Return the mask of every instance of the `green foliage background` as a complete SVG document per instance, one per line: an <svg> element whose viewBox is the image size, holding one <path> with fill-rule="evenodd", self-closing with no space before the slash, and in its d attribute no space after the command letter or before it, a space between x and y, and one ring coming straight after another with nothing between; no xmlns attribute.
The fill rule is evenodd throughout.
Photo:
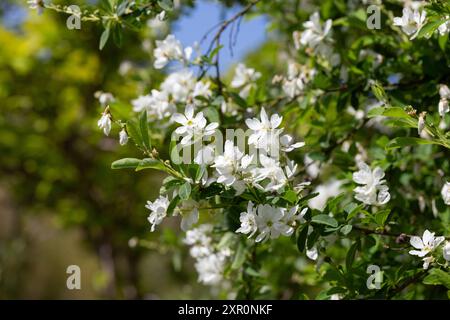
<svg viewBox="0 0 450 320"><path fill-rule="evenodd" d="M155 35L145 28L138 31L125 30L119 47L110 42L99 52L99 40L106 26L84 23L82 31L71 31L64 28L66 16L49 11L40 16L33 14L15 30L0 27L0 298L139 298L150 297L173 298L202 298L216 295L196 284L196 276L176 225L171 228L171 221L151 235L144 201L156 198L163 176L152 170L136 173L110 170L110 165L116 158L143 157L130 145L119 148L116 130L108 139L95 126L102 110L93 95L98 90L113 92L120 100L114 111L126 117L132 114L128 101L159 84L164 76L151 67L151 56L140 46L144 40L153 40ZM370 298L444 299L448 297L448 274L433 271L424 281L420 261L404 254L410 245L390 235L420 234L427 228L447 237L450 232L450 209L441 201L440 190L450 171L450 150L443 145L410 145L397 137L415 137L418 128L405 111L410 104L419 111L428 111L427 123L431 129L437 127L438 83L450 83L448 40L436 36L409 41L394 28L383 24L381 31L367 31L365 10L348 11L345 1L317 1L322 19L334 19L336 47L349 71L349 81L343 86L338 70L315 65L319 72L312 85L325 93L318 98L308 95L301 101L276 101L271 107L284 115L286 129L304 138L307 147L293 159L302 164L305 151L321 164L321 175L313 181L312 188L333 178L351 180L359 144L366 150L368 159L386 171L392 198L388 211L366 212L352 202L353 183L344 184L344 194L330 200L322 213L313 211L314 215L333 213L341 228L360 212L366 215L351 232L335 239L334 245L324 250L325 263L317 267L299 256L298 248L309 244L299 231L295 239L281 238L270 247L253 247L246 255L243 271L239 276L240 290L252 298L327 298L336 293L352 298L363 296ZM277 30L276 36L247 57L246 62L264 75L283 74L287 68L278 52L291 50L292 32L299 29L310 13L301 6L301 1L280 1L261 1L257 11L270 17L272 30ZM385 92L373 92L398 109L374 111L387 116L385 132L373 126L363 126L344 109L350 104L360 109L374 96L367 79L376 79ZM375 261L382 266L387 285L380 291L374 292L365 287L366 266ZM83 271L83 290L70 292L65 287L65 267L70 264L79 264ZM271 79L262 77L258 88L245 103L259 106L277 94L268 90ZM384 55L383 64L375 70L371 58L359 59L360 49L371 49ZM163 158L169 158L163 137L152 137ZM136 66L124 76L117 72L123 60L129 60ZM386 0L385 7L401 16L402 4ZM403 74L399 84L389 84L388 77L399 73ZM310 57L298 53L298 62L315 64ZM236 219L238 204L230 202L234 206L226 215ZM347 153L341 150L342 141L352 138ZM315 237L313 243L328 232L323 227ZM392 18L386 9L382 19ZM425 202L425 210L420 210L420 201Z"/></svg>

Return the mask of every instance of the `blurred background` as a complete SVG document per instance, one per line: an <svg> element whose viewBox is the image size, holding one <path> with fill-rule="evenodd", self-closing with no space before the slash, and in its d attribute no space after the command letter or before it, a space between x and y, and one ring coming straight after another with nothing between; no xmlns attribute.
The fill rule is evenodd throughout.
<svg viewBox="0 0 450 320"><path fill-rule="evenodd" d="M163 176L148 170L137 174L129 171L111 171L110 162L123 157L139 157L132 145L119 146L116 132L106 138L97 127L97 121L103 109L93 95L98 91L111 92L126 105L140 94L146 94L160 82L164 75L150 68L153 40L165 36L171 28L184 45L191 45L219 21L239 9L239 4L225 6L216 1L198 1L182 12L173 25L154 26L150 23L139 32L126 31L121 49L110 41L102 51L97 50L101 27L90 23L82 23L81 30L66 29L66 16L45 10L41 15L27 8L25 0L2 0L0 6L0 299L133 298L173 299L210 297L210 288L199 285L176 221L168 221L152 234L147 218L149 212L144 208L146 201L156 199ZM228 69L237 61L260 46L266 39L264 17L242 22L238 40L233 51L223 50L223 68ZM77 264L81 269L81 290L68 290L66 286L66 267ZM54 1L59 4L82 4L86 1Z"/></svg>

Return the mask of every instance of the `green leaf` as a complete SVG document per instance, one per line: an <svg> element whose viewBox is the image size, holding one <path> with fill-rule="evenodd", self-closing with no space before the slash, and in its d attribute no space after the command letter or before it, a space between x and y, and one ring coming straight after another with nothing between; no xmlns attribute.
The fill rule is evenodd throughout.
<svg viewBox="0 0 450 320"><path fill-rule="evenodd" d="M299 202L299 205L303 205L304 204L311 199L319 195L319 193L317 192L315 193L311 193L301 198Z"/></svg>
<svg viewBox="0 0 450 320"><path fill-rule="evenodd" d="M378 100L382 102L386 102L388 101L387 96L384 89L380 83L379 82L375 82L371 87L371 89L373 93Z"/></svg>
<svg viewBox="0 0 450 320"><path fill-rule="evenodd" d="M230 94L234 101L235 102L242 108L245 109L247 108L247 104L245 100L237 94L233 92L228 93Z"/></svg>
<svg viewBox="0 0 450 320"><path fill-rule="evenodd" d="M445 22L445 20L441 20L439 19L437 20L428 22L421 28L417 35L417 38L427 37L427 38L431 36L434 31L443 23Z"/></svg>
<svg viewBox="0 0 450 320"><path fill-rule="evenodd" d="M110 34L110 26L108 25L103 32L100 38L99 47L100 50L102 50L107 42Z"/></svg>
<svg viewBox="0 0 450 320"><path fill-rule="evenodd" d="M292 204L294 204L297 200L297 195L293 190L289 190L285 192L285 194L281 197L285 200Z"/></svg>
<svg viewBox="0 0 450 320"><path fill-rule="evenodd" d="M360 244L360 240L358 239L350 248L347 254L346 259L346 266L347 272L351 269L356 255L357 250L359 250Z"/></svg>
<svg viewBox="0 0 450 320"><path fill-rule="evenodd" d="M117 160L112 163L111 166L112 169L125 169L130 168L134 169L139 165L141 161L140 159L132 158L122 158L124 159Z"/></svg>
<svg viewBox="0 0 450 320"><path fill-rule="evenodd" d="M449 273L439 269L435 268L434 268L430 270L428 275L423 279L423 283L425 284L432 285L443 285L448 289L450 289L450 275Z"/></svg>
<svg viewBox="0 0 450 320"><path fill-rule="evenodd" d="M252 268L249 267L245 269L245 273L249 275L249 276L256 277L262 277L262 275L258 272Z"/></svg>
<svg viewBox="0 0 450 320"><path fill-rule="evenodd" d="M167 171L166 167L164 165L161 161L154 159L146 158L142 160L136 168L136 171L139 171L147 169L155 169L163 171Z"/></svg>
<svg viewBox="0 0 450 320"><path fill-rule="evenodd" d="M141 112L139 124L140 122L140 131L142 139L143 144L145 148L147 151L151 151L151 145L149 136L148 129L147 112L145 110Z"/></svg>
<svg viewBox="0 0 450 320"><path fill-rule="evenodd" d="M114 26L112 30L112 34L114 43L119 47L123 46L122 45L122 28L120 24L118 24Z"/></svg>
<svg viewBox="0 0 450 320"><path fill-rule="evenodd" d="M214 50L213 49L209 56L208 58L211 63L213 59L219 52L223 47L223 45L221 45L217 46Z"/></svg>
<svg viewBox="0 0 450 320"><path fill-rule="evenodd" d="M390 209L387 209L379 211L374 214L374 219L377 224L381 226L384 226L387 219L391 211Z"/></svg>
<svg viewBox="0 0 450 320"><path fill-rule="evenodd" d="M299 251L300 252L304 252L306 246L306 242L308 234L308 225L304 225L303 227L298 234L297 241L297 247Z"/></svg>
<svg viewBox="0 0 450 320"><path fill-rule="evenodd" d="M231 266L231 269L235 270L240 268L243 264L245 262L246 254L246 249L243 243L241 242L239 245L235 255L234 258L233 262Z"/></svg>
<svg viewBox="0 0 450 320"><path fill-rule="evenodd" d="M137 146L142 148L144 147L141 135L137 125L135 122L130 120L131 121L127 121L126 128L127 126L127 131L129 134L129 136L133 139Z"/></svg>
<svg viewBox="0 0 450 320"><path fill-rule="evenodd" d="M173 9L173 2L170 0L159 0L158 3L159 6L164 10L168 11L172 11Z"/></svg>
<svg viewBox="0 0 450 320"><path fill-rule="evenodd" d="M179 195L181 199L181 200L185 200L189 199L191 192L191 186L189 182L185 182L179 189Z"/></svg>
<svg viewBox="0 0 450 320"><path fill-rule="evenodd" d="M351 219L357 215L364 207L364 204L362 204L356 205L355 203L351 203L345 207L344 210L349 213L348 214L346 219L347 221Z"/></svg>
<svg viewBox="0 0 450 320"><path fill-rule="evenodd" d="M449 33L447 33L444 35L439 36L438 41L439 47L440 45L441 50L445 52L446 50L446 46L448 41L449 35Z"/></svg>
<svg viewBox="0 0 450 320"><path fill-rule="evenodd" d="M405 118L409 119L411 118L408 114L403 108L399 107L378 107L371 109L368 113L368 118L372 118L378 116L383 116L397 118Z"/></svg>
<svg viewBox="0 0 450 320"><path fill-rule="evenodd" d="M173 212L178 203L179 203L180 199L179 195L178 195L172 199L169 204L167 211L167 215L172 215Z"/></svg>
<svg viewBox="0 0 450 320"><path fill-rule="evenodd" d="M338 222L332 217L328 216L330 215L322 214L318 214L320 215L313 216L311 221L318 224L321 224L333 227L337 227L338 226Z"/></svg>
<svg viewBox="0 0 450 320"><path fill-rule="evenodd" d="M419 145L440 144L442 144L441 143L437 141L424 139L420 138L410 137L397 137L389 142L386 147L387 151L388 150L404 147L406 146Z"/></svg>
<svg viewBox="0 0 450 320"><path fill-rule="evenodd" d="M345 225L340 228L340 232L345 235L347 235L351 232L352 228L352 225Z"/></svg>
<svg viewBox="0 0 450 320"><path fill-rule="evenodd" d="M209 122L213 122L220 123L220 118L219 113L217 109L213 107L208 107L202 110L202 111L204 115L209 121Z"/></svg>

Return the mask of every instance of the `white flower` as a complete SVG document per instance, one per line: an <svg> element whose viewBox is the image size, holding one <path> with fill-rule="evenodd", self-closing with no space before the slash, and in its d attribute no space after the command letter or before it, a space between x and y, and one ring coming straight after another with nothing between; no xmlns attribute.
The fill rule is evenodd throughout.
<svg viewBox="0 0 450 320"><path fill-rule="evenodd" d="M438 106L438 110L441 117L444 117L446 113L448 113L450 110L448 100L444 98L445 99L440 99Z"/></svg>
<svg viewBox="0 0 450 320"><path fill-rule="evenodd" d="M446 241L445 245L443 247L443 256L446 261L450 261L450 242L448 241Z"/></svg>
<svg viewBox="0 0 450 320"><path fill-rule="evenodd" d="M44 4L45 4L44 0L27 0L27 3L30 9L37 10L38 14L41 14L44 8Z"/></svg>
<svg viewBox="0 0 450 320"><path fill-rule="evenodd" d="M450 205L450 182L446 182L442 188L441 193L443 199L445 204L448 205Z"/></svg>
<svg viewBox="0 0 450 320"><path fill-rule="evenodd" d="M211 238L207 235L213 230L213 226L210 224L203 224L199 226L186 232L186 236L183 242L191 246L209 246L211 242Z"/></svg>
<svg viewBox="0 0 450 320"><path fill-rule="evenodd" d="M306 30L301 34L300 43L304 45L308 46L314 49L318 47L329 35L331 30L332 25L332 21L333 20L329 19L324 23L323 28L320 22L320 17L317 11L310 16L310 20L302 24Z"/></svg>
<svg viewBox="0 0 450 320"><path fill-rule="evenodd" d="M450 20L447 21L441 24L438 28L439 33L442 37L443 36L450 32ZM448 17L447 18L448 20Z"/></svg>
<svg viewBox="0 0 450 320"><path fill-rule="evenodd" d="M133 110L136 112L140 112L146 110L148 116L152 118L163 119L171 115L176 110L175 105L169 102L169 98L166 92L153 89L150 95L140 96L136 99L132 100Z"/></svg>
<svg viewBox="0 0 450 320"><path fill-rule="evenodd" d="M252 161L253 157L245 155L241 152L237 146L234 146L233 141L227 140L225 143L224 151L223 155L220 155L215 158L213 167L215 167L218 174L217 182L223 184L227 186L232 186L236 191L238 195L245 191L245 187L244 175L249 172L246 171Z"/></svg>
<svg viewBox="0 0 450 320"><path fill-rule="evenodd" d="M286 135L281 136L280 141L281 146L281 150L285 152L290 152L294 150L295 149L303 147L306 144L303 142L293 143L293 138L289 135L286 134Z"/></svg>
<svg viewBox="0 0 450 320"><path fill-rule="evenodd" d="M195 200L190 199L183 201L183 202L180 209L182 215L181 228L184 232L190 229L193 225L197 223L199 219L199 215L198 204Z"/></svg>
<svg viewBox="0 0 450 320"><path fill-rule="evenodd" d="M263 205L258 205L256 219L257 227L260 233L258 235L255 240L257 242L261 242L266 240L270 238L273 239L277 238L281 235L290 236L293 232L293 228L282 221L283 215L283 211L281 208L273 207L267 204Z"/></svg>
<svg viewBox="0 0 450 320"><path fill-rule="evenodd" d="M173 99L177 102L187 102L188 98L194 87L196 83L196 78L192 71L185 69L177 72L172 73L165 79L161 85L161 89L165 92L172 96Z"/></svg>
<svg viewBox="0 0 450 320"><path fill-rule="evenodd" d="M425 120L426 112L423 112L419 114L418 125L418 133L420 136L422 132L425 127Z"/></svg>
<svg viewBox="0 0 450 320"><path fill-rule="evenodd" d="M126 145L128 141L128 135L125 129L122 129L119 134L119 141L120 145Z"/></svg>
<svg viewBox="0 0 450 320"><path fill-rule="evenodd" d="M255 86L255 82L261 77L261 73L256 71L252 68L248 68L243 64L241 63L236 66L234 77L231 82L231 88L241 88L240 95L241 97L246 98L250 92L251 89Z"/></svg>
<svg viewBox="0 0 450 320"><path fill-rule="evenodd" d="M389 188L385 184L385 180L383 180L385 173L380 167L376 167L372 172L371 168L368 165L361 161L358 161L358 166L360 170L354 173L353 174L353 181L364 186L359 186L354 189L356 199L366 204L371 205L382 205L387 203L390 199Z"/></svg>
<svg viewBox="0 0 450 320"><path fill-rule="evenodd" d="M238 233L249 234L249 238L253 236L256 232L257 231L256 214L256 209L251 201L250 200L247 207L247 211L240 214L240 220L241 226L235 231Z"/></svg>
<svg viewBox="0 0 450 320"><path fill-rule="evenodd" d="M109 104L114 102L115 100L114 96L110 93L108 92L97 91L94 95L99 101L102 106L105 106Z"/></svg>
<svg viewBox="0 0 450 320"><path fill-rule="evenodd" d="M184 137L181 141L181 145L189 145L201 139L206 136L210 136L214 134L215 130L218 126L218 123L211 123L207 125L207 121L201 112L197 113L194 117L194 109L192 105L188 105L185 110L185 115L176 113L172 116L172 120L182 125L182 126L177 128L175 132Z"/></svg>
<svg viewBox="0 0 450 320"><path fill-rule="evenodd" d="M438 237L435 237L435 233L431 233L429 230L425 230L423 234L422 239L417 236L412 236L410 240L410 244L417 250L409 250L409 254L418 256L419 257L424 257L437 248L446 238L442 236Z"/></svg>
<svg viewBox="0 0 450 320"><path fill-rule="evenodd" d="M329 19L324 23L323 28L320 22L320 17L317 11L310 16L310 20L304 23L303 25L305 29L300 36L298 33L294 33L294 40L296 43L297 50L301 45L311 48L314 52L314 53L318 54L328 61L332 66L337 66L340 62L340 55L333 52L331 33L332 21L333 20Z"/></svg>
<svg viewBox="0 0 450 320"><path fill-rule="evenodd" d="M263 107L260 114L260 119L256 118L250 119L246 119L245 124L253 131L249 138L248 143L262 149L270 150L273 152L278 151L279 141L279 136L283 129L277 129L280 125L282 121L282 117L277 114L273 114L269 120L267 113Z"/></svg>
<svg viewBox="0 0 450 320"><path fill-rule="evenodd" d="M337 195L342 192L341 188L342 182L339 180L332 180L324 184L322 184L316 187L314 192L320 193L316 197L312 198L308 203L309 207L315 209L322 210L325 208L327 200L332 197L338 196Z"/></svg>
<svg viewBox="0 0 450 320"><path fill-rule="evenodd" d="M399 26L402 28L403 32L412 37L411 39L413 39L417 33L422 27L425 21L426 17L426 11L419 12L417 9L413 11L410 7L406 7L403 9L403 13L402 17L395 17L393 21L395 26Z"/></svg>
<svg viewBox="0 0 450 320"><path fill-rule="evenodd" d="M439 89L440 99L438 107L440 116L443 117L444 117L446 113L448 113L450 110L449 106L448 99L450 99L450 90L447 85L441 84Z"/></svg>
<svg viewBox="0 0 450 320"><path fill-rule="evenodd" d="M307 249L306 252L307 257L312 260L314 261L317 260L318 256L318 251L316 246L314 246L310 249Z"/></svg>
<svg viewBox="0 0 450 320"><path fill-rule="evenodd" d="M202 146L202 147L198 152L194 159L194 163L201 165L209 164L213 163L215 158L214 157L215 151L214 146L215 145L211 144L210 145Z"/></svg>
<svg viewBox="0 0 450 320"><path fill-rule="evenodd" d="M184 59L183 48L179 40L176 39L174 35L170 34L164 40L160 41L156 40L156 47L153 53L155 58L154 65L155 69L160 69L167 65L170 60L180 60Z"/></svg>
<svg viewBox="0 0 450 320"><path fill-rule="evenodd" d="M213 246L213 240L210 235L213 229L213 226L209 224L204 224L186 232L186 236L183 242L191 246L190 253L193 258L196 259L195 267L198 274L198 281L207 285L218 285L223 280L223 276L225 269L225 264L228 258L231 254L231 250L226 247L218 249Z"/></svg>
<svg viewBox="0 0 450 320"><path fill-rule="evenodd" d="M97 124L100 129L103 129L104 134L107 136L108 136L111 130L112 121L111 120L111 116L108 110L105 110L102 114L101 118L98 120Z"/></svg>
<svg viewBox="0 0 450 320"><path fill-rule="evenodd" d="M288 70L286 78L281 77L282 81L282 88L284 92L288 97L293 98L297 96L303 92L305 88L307 83L311 80L315 73L314 69L310 70L305 67L291 61L288 65Z"/></svg>
<svg viewBox="0 0 450 320"><path fill-rule="evenodd" d="M170 202L169 201L167 197L159 196L154 202L148 201L147 200L147 204L145 207L151 211L151 213L148 218L148 221L152 224L151 231L153 232L155 228L155 226L160 224L166 216L167 214L167 210Z"/></svg>
<svg viewBox="0 0 450 320"><path fill-rule="evenodd" d="M220 254L212 254L198 259L195 264L195 268L199 275L198 281L204 284L209 285L216 285L220 283L223 279L223 275L225 267L224 261L226 257Z"/></svg>
<svg viewBox="0 0 450 320"><path fill-rule="evenodd" d="M443 84L442 83L439 87L439 92L441 99L450 99L450 90L448 86Z"/></svg>
<svg viewBox="0 0 450 320"><path fill-rule="evenodd" d="M262 167L254 169L255 180L255 186L262 190L267 191L278 191L288 182L288 178L277 160L273 159L262 154L260 156L260 162ZM269 180L268 184L263 186L259 183L267 179Z"/></svg>
<svg viewBox="0 0 450 320"><path fill-rule="evenodd" d="M211 90L209 89L210 85L210 83L208 82L203 83L205 82L198 81L200 82L196 82L193 91L192 96L195 97L200 96L205 97L209 97L211 94Z"/></svg>
<svg viewBox="0 0 450 320"><path fill-rule="evenodd" d="M210 82L197 81L195 76L192 71L187 69L183 69L183 70L176 72L171 73L163 82L161 85L161 90L171 97L172 101L178 102L198 104L200 101L193 98L197 96L211 97Z"/></svg>
<svg viewBox="0 0 450 320"><path fill-rule="evenodd" d="M297 222L301 223L305 221L304 219L304 215L305 215L308 209L307 207L301 210L303 211L299 212L298 213L299 206L295 206L284 212L283 216L282 221L288 225L293 227L297 226Z"/></svg>
<svg viewBox="0 0 450 320"><path fill-rule="evenodd" d="M144 110L148 110L149 109L152 102L152 98L151 95L146 95L142 96L142 95L135 99L131 101L131 102L133 106L133 111L138 112L140 112Z"/></svg>

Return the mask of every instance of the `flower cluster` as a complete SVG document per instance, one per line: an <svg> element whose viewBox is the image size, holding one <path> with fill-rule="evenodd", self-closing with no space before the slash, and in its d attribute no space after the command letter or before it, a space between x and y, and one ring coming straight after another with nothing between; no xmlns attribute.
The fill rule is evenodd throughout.
<svg viewBox="0 0 450 320"><path fill-rule="evenodd" d="M187 232L183 242L191 247L190 252L191 256L196 260L195 267L199 276L198 281L207 285L217 285L224 281L223 275L226 263L232 252L228 247L217 248L214 244L211 235L214 227L210 224L203 224Z"/></svg>
<svg viewBox="0 0 450 320"><path fill-rule="evenodd" d="M155 69L161 69L165 67L171 60L177 60L182 62L186 64L190 59L193 51L192 47L187 47L183 49L183 47L180 42L180 41L176 39L174 35L170 34L164 39L160 41L156 40L156 47L153 53L155 58L154 65Z"/></svg>
<svg viewBox="0 0 450 320"><path fill-rule="evenodd" d="M379 167L377 167L373 170L365 163L361 161L358 162L359 171L353 173L353 181L363 186L359 186L354 189L356 199L366 204L371 205L382 205L387 203L390 199L389 187L385 185L386 180L383 180L385 174L383 170Z"/></svg>
<svg viewBox="0 0 450 320"><path fill-rule="evenodd" d="M307 207L299 212L299 207L295 206L289 209L276 207L266 204L255 207L251 200L248 204L247 211L240 214L241 227L235 231L238 233L248 234L251 238L257 231L258 233L255 239L256 242L263 242L269 239L275 239L282 235L287 236L291 236L298 224L304 221L303 217L307 211Z"/></svg>
<svg viewBox="0 0 450 320"><path fill-rule="evenodd" d="M244 63L239 63L236 68L234 76L231 82L231 87L240 89L239 95L244 98L248 97L249 93L250 93L251 89L256 87L255 82L261 77L261 73L252 68L247 68Z"/></svg>
<svg viewBox="0 0 450 320"><path fill-rule="evenodd" d="M150 94L140 96L132 101L133 109L136 112L140 112L146 109L149 119L169 119L177 110L176 106L180 103L187 104L185 103L195 106L198 101L194 98L198 96L204 97L208 97L212 94L209 88L210 84L209 82L197 81L192 71L185 69L170 74L163 82L160 87L160 90L153 89Z"/></svg>
<svg viewBox="0 0 450 320"><path fill-rule="evenodd" d="M337 66L340 62L340 55L334 52L332 34L332 20L330 19L326 20L323 26L320 21L320 16L317 11L310 16L310 20L303 23L304 31L300 32L296 31L293 33L294 43L297 50L305 46L311 50L311 53L319 55L324 59L332 66Z"/></svg>
<svg viewBox="0 0 450 320"><path fill-rule="evenodd" d="M425 230L423 234L422 238L416 236L412 236L410 240L410 244L417 250L410 250L409 254L417 256L423 259L423 269L428 269L429 265L435 261L435 257L431 255L439 245L446 239L443 236L435 237L435 233L430 232L429 230ZM449 252L449 246L448 241L443 250L443 256L445 260L450 261Z"/></svg>

